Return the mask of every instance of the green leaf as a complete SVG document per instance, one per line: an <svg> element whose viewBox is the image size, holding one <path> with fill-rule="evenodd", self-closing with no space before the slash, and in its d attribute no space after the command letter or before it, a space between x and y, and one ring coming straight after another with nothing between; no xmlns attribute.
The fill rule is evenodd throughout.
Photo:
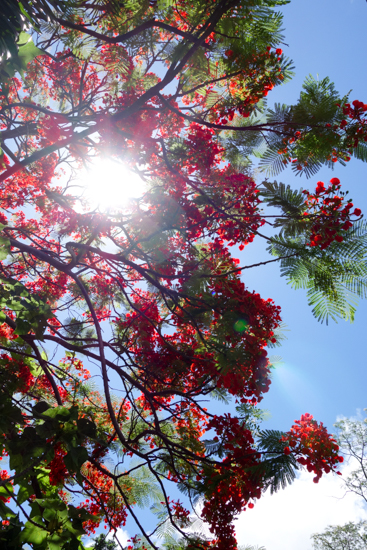
<svg viewBox="0 0 367 550"><path fill-rule="evenodd" d="M13 518L17 517L17 514L7 506L5 504L1 499L0 501L0 516L1 516L3 520L10 520L8 519Z"/></svg>
<svg viewBox="0 0 367 550"><path fill-rule="evenodd" d="M318 247L308 248L304 244L307 239L307 234L296 238L289 238L284 234L274 238L268 249L274 256L283 257L280 261L281 273L295 289L306 289L309 303L313 309L313 313L319 321L328 323L329 317L335 321L340 318L353 322L358 298L367 298L367 221L359 220L343 236L345 240L341 243L332 243L326 250L322 250Z"/></svg>
<svg viewBox="0 0 367 550"><path fill-rule="evenodd" d="M82 434L87 436L93 438L96 436L96 427L94 423L88 419L83 417L83 418L78 419L77 424L79 430Z"/></svg>
<svg viewBox="0 0 367 550"><path fill-rule="evenodd" d="M37 418L43 417L42 416L42 414L49 410L51 408L49 404L47 402L43 401L39 401L39 402L35 404L32 408L33 415Z"/></svg>
<svg viewBox="0 0 367 550"><path fill-rule="evenodd" d="M71 408L67 408L62 406L57 406L59 407L51 407L46 410L42 413L42 417L44 418L45 417L54 419L62 421L66 421L70 419L71 413Z"/></svg>
<svg viewBox="0 0 367 550"><path fill-rule="evenodd" d="M64 462L67 468L71 471L78 473L83 463L88 460L88 454L87 450L83 447L73 448L69 449L68 453L64 458Z"/></svg>
<svg viewBox="0 0 367 550"><path fill-rule="evenodd" d="M17 501L18 505L20 505L24 502L32 495L34 491L31 485L26 484L26 485L21 486L18 492L17 497Z"/></svg>
<svg viewBox="0 0 367 550"><path fill-rule="evenodd" d="M5 237L0 235L0 261L4 260L10 253L10 243L9 239ZM0 226L1 228L4 227L5 226Z"/></svg>
<svg viewBox="0 0 367 550"><path fill-rule="evenodd" d="M27 521L23 530L20 536L20 541L24 543L39 545L43 544L46 540L48 536L48 532L42 528L42 522L40 521L39 525L34 524L29 521ZM41 520L38 516L31 519L37 524L37 520Z"/></svg>
<svg viewBox="0 0 367 550"><path fill-rule="evenodd" d="M67 507L65 503L61 500L53 498L44 498L42 499L35 499L34 502L36 502L43 508L49 510L49 512L54 514L58 511L63 511L67 510ZM53 516L47 516L46 519L50 520L55 516L51 515Z"/></svg>
<svg viewBox="0 0 367 550"><path fill-rule="evenodd" d="M292 483L296 477L295 471L300 468L295 458L292 454L288 455L283 454L285 444L280 440L285 433L277 430L265 430L259 432L259 437L258 446L260 451L266 451L265 459L260 463L259 472L263 478L264 486L265 490L269 488L271 493L277 492L280 488L284 489L287 485Z"/></svg>
<svg viewBox="0 0 367 550"><path fill-rule="evenodd" d="M13 486L9 483L0 486L0 496L6 497L7 498L11 495L13 494Z"/></svg>
<svg viewBox="0 0 367 550"><path fill-rule="evenodd" d="M27 334L28 332L33 331L39 339L42 339L45 327L48 319L54 316L49 305L35 294L31 294L23 284L11 278L0 275L0 308L8 308L17 313L16 323L17 325L15 333L19 335Z"/></svg>
<svg viewBox="0 0 367 550"><path fill-rule="evenodd" d="M17 45L18 47L18 51L12 53L11 57L2 64L2 69L9 77L13 77L17 71L22 75L27 67L28 63L40 55L47 55L47 52L35 46L31 36L24 32L21 32L19 38Z"/></svg>

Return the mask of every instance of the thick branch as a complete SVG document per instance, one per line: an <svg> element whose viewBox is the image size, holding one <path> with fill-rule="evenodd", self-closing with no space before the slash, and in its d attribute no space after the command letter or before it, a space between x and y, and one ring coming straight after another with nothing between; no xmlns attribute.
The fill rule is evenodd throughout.
<svg viewBox="0 0 367 550"><path fill-rule="evenodd" d="M197 38L190 34L164 22L153 19L145 22L132 30L114 37L107 36L88 28L84 25L80 25L57 17L56 21L66 28L77 30L83 33L98 39L109 44L116 44L125 42L131 38L151 28L160 28L186 39L191 42L197 42ZM211 47L205 43L200 45L208 50Z"/></svg>

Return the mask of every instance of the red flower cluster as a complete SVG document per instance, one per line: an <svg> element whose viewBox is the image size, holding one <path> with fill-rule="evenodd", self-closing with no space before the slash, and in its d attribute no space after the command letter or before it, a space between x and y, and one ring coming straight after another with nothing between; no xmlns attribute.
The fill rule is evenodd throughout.
<svg viewBox="0 0 367 550"><path fill-rule="evenodd" d="M190 511L183 507L182 503L178 500L171 500L170 497L167 497L168 505L169 509L171 512L175 522L182 528L187 527L190 523ZM161 504L166 504L165 502L161 502Z"/></svg>
<svg viewBox="0 0 367 550"><path fill-rule="evenodd" d="M51 462L47 465L50 470L49 478L51 485L62 485L65 481L69 474L63 460L67 453L60 443L57 443L54 448L55 455Z"/></svg>
<svg viewBox="0 0 367 550"><path fill-rule="evenodd" d="M367 141L367 118L366 120L367 104L355 99L351 104L347 103L343 105L343 114L347 116L350 120L343 119L340 125L341 129L346 131L347 137L347 147L357 147L360 140Z"/></svg>
<svg viewBox="0 0 367 550"><path fill-rule="evenodd" d="M210 523L210 528L217 538L216 549L221 550L235 550L237 546L234 531L233 521L237 515L247 507L252 508L254 504L248 500L260 498L262 485L261 476L256 475L256 469L259 465L261 456L253 447L254 442L251 432L241 425L238 419L226 413L223 417L214 416L207 428L213 428L220 437L223 448L226 452L227 456L214 472L203 478L206 490L206 498L202 513L203 518Z"/></svg>
<svg viewBox="0 0 367 550"><path fill-rule="evenodd" d="M35 379L30 371L29 366L22 361L16 360L6 353L2 353L0 356L1 362L6 365L6 369L8 373L16 382L16 390L25 395L34 384Z"/></svg>
<svg viewBox="0 0 367 550"><path fill-rule="evenodd" d="M213 139L215 133L214 130L201 126L196 123L191 123L188 129L187 138L186 138L190 148L189 150L188 157L185 164L188 174L191 174L197 171L209 172L212 166L219 163L221 159L221 155L224 151L224 148L220 146Z"/></svg>
<svg viewBox="0 0 367 550"><path fill-rule="evenodd" d="M77 507L86 509L93 517L84 524L84 527L88 533L95 533L95 530L99 525L103 518L105 523L109 523L110 527L115 530L119 527L125 525L127 516L126 507L122 496L114 487L113 480L108 476L108 472L104 473L88 461L83 467L84 479L84 488L89 497ZM131 501L130 504L135 504Z"/></svg>
<svg viewBox="0 0 367 550"><path fill-rule="evenodd" d="M313 482L317 483L324 473L328 473L335 470L338 464L343 462L343 457L338 455L339 447L323 425L314 420L312 415L307 413L302 415L300 420L296 421L289 432L280 440L285 443L284 453L287 454L293 453L296 457L298 462L307 467L308 472L314 472L316 475Z"/></svg>
<svg viewBox="0 0 367 550"><path fill-rule="evenodd" d="M305 205L309 210L303 214L310 220L311 226L311 233L309 246L319 246L322 250L327 248L333 241L342 242L343 238L344 232L351 228L353 224L352 216L359 217L362 211L356 207L352 213L353 204L351 199L344 203L344 193L340 191L341 186L339 178L332 178L329 185L326 189L323 182L319 181L315 193L313 194L306 190L302 191L306 196Z"/></svg>
<svg viewBox="0 0 367 550"><path fill-rule="evenodd" d="M0 480L3 481L9 479L9 473L5 470L1 470L0 473ZM5 503L9 502L11 500L11 496L7 497L3 496L0 496L0 501L4 502ZM13 484L13 481L9 481L10 484ZM4 522L1 523L4 525Z"/></svg>

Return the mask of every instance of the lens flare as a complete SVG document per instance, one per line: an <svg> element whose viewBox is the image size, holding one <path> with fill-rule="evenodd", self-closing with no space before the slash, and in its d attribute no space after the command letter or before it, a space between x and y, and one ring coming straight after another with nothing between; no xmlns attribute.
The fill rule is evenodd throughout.
<svg viewBox="0 0 367 550"><path fill-rule="evenodd" d="M246 331L248 327L248 321L247 321L244 319L238 319L234 324L234 330L239 333L242 333Z"/></svg>
<svg viewBox="0 0 367 550"><path fill-rule="evenodd" d="M102 212L124 208L132 200L137 200L144 196L146 189L146 183L136 173L131 171L123 163L105 159L107 160L101 160L88 167L74 183L81 187L83 200L87 202L89 210L98 210Z"/></svg>

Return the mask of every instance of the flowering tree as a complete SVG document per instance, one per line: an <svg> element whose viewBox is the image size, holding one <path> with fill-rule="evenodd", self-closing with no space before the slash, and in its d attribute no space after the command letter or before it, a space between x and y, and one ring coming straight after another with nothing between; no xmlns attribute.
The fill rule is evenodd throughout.
<svg viewBox="0 0 367 550"><path fill-rule="evenodd" d="M259 429L257 407L270 385L266 346L276 345L281 308L246 288L240 277L244 268L228 249L236 245L241 251L256 238L266 238L273 256L293 283L307 287L317 317L353 316L353 303L348 303L349 289L365 294L365 228L360 211L342 194L337 177L328 186L319 181L315 191L298 192L267 180L257 186L251 175L252 153L262 150L261 167L275 173L289 163L297 173L313 175L322 163L346 162L352 153L365 161L365 104L340 97L329 82L308 80L296 106L268 109L264 98L272 88L290 77L290 64L281 51L281 16L275 9L283 0L143 0L142 1L57 3L65 8L38 20L33 40L22 35L17 52L28 46L27 67L4 71L0 113L1 120L0 377L1 446L4 465L0 489L1 541L12 549L27 543L36 549L82 549L81 536L95 532L101 522L114 531L132 517L136 526L129 548L157 548L157 537L169 535L164 544L178 547L236 549L233 520L269 487L272 491L292 481L299 463L315 473L315 482L342 462L337 445L322 425L306 414L286 433ZM106 157L143 179L146 188L139 197L117 206L120 190L116 186L116 203L102 209L88 204L74 183L80 169ZM192 505L199 499L213 536L210 540L190 530ZM148 530L137 509L153 504L157 527ZM214 399L232 402L231 412L219 414ZM266 217L262 203L278 208L280 214ZM264 234L265 223L281 230L277 236ZM184 495L179 501L172 487L177 486Z"/></svg>

